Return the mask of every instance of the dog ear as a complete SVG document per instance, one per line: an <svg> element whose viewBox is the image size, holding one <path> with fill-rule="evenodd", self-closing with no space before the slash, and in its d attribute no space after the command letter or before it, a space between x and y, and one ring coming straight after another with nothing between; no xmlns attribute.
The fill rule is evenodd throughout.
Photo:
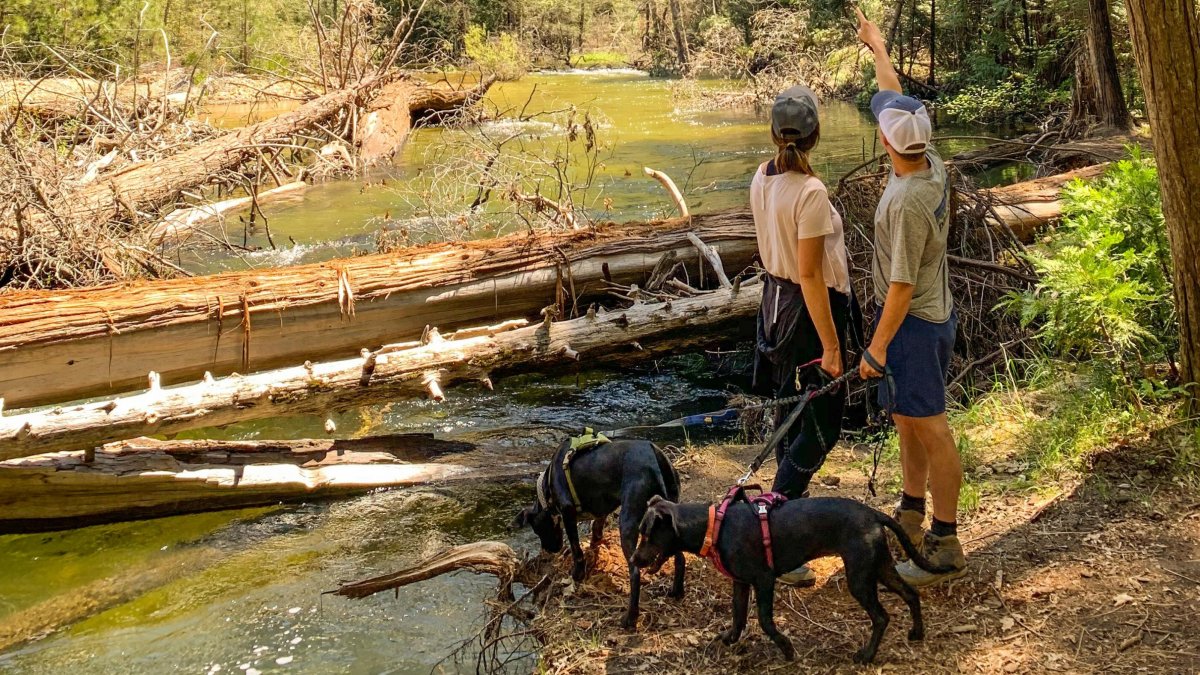
<svg viewBox="0 0 1200 675"><path fill-rule="evenodd" d="M671 521L672 527L676 537L680 537L679 526L679 520L678 516L677 505L673 503L668 502L663 505L663 507Z"/></svg>
<svg viewBox="0 0 1200 675"><path fill-rule="evenodd" d="M515 531L528 525L531 512L531 508L526 507L517 514L509 526L509 531Z"/></svg>

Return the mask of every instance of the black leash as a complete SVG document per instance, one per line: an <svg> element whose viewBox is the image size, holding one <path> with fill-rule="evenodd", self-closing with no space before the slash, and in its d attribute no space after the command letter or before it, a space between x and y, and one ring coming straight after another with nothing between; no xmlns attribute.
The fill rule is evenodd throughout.
<svg viewBox="0 0 1200 675"><path fill-rule="evenodd" d="M887 386L886 404L883 410L876 411L874 416L878 418L877 423L881 428L890 421L895 399L896 391L895 379L890 367L880 365L867 349L863 350L863 358L870 367L883 374L880 382L874 386ZM876 486L878 470L886 437L880 434L872 450L872 470L868 480L867 489L872 497L877 496ZM866 404L870 412L873 407L871 392L867 391ZM874 415L868 412L868 419Z"/></svg>
<svg viewBox="0 0 1200 675"><path fill-rule="evenodd" d="M764 448L752 461L747 472L735 483L740 486L746 484L750 479L760 468L799 417L805 410L810 402L817 397L825 395L833 391L843 384L858 376L858 371L852 369L818 389L809 389L806 393L790 398L798 399L799 405L795 407L785 420L776 428Z"/></svg>

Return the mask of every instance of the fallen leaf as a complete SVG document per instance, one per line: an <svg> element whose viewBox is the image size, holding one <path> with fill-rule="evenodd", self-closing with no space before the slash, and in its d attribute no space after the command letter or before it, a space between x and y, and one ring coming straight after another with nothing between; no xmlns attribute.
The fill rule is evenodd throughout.
<svg viewBox="0 0 1200 675"><path fill-rule="evenodd" d="M1009 673L1013 673L1017 672L1020 668L1020 663L1013 661L1005 664L1003 668L1004 672Z"/></svg>
<svg viewBox="0 0 1200 675"><path fill-rule="evenodd" d="M1001 619L1000 623L1002 631L1007 631L1012 629L1015 624L1015 620L1011 617L1006 616Z"/></svg>
<svg viewBox="0 0 1200 675"><path fill-rule="evenodd" d="M1090 569L1085 569L1080 572L1081 577L1089 579L1095 577L1095 572Z"/></svg>
<svg viewBox="0 0 1200 675"><path fill-rule="evenodd" d="M1128 594L1123 593L1114 597L1114 604L1116 607L1120 607L1130 603L1134 602L1134 598Z"/></svg>
<svg viewBox="0 0 1200 675"><path fill-rule="evenodd" d="M952 633L958 634L962 634L974 632L977 630L977 626L974 624L963 624L955 626L950 629Z"/></svg>

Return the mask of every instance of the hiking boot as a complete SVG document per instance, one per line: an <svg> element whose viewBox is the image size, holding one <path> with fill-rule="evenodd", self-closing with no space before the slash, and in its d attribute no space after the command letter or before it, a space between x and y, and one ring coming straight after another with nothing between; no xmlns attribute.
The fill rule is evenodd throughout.
<svg viewBox="0 0 1200 675"><path fill-rule="evenodd" d="M905 510L898 507L893 514L893 518L897 521L909 540L918 551L922 551L924 534L925 532L923 526L926 515L922 512L913 510ZM895 538L895 534L888 530L889 545L896 560L901 561L907 560L908 556Z"/></svg>
<svg viewBox="0 0 1200 675"><path fill-rule="evenodd" d="M777 582L786 585L796 587L811 587L815 585L816 581L816 575L807 564L805 564L794 570L778 577Z"/></svg>
<svg viewBox="0 0 1200 675"><path fill-rule="evenodd" d="M912 586L919 588L942 582L960 578L966 574L966 559L961 545L957 536L951 535L939 537L927 532L924 536L923 548L925 556L932 566L953 568L949 572L939 573L930 572L920 568L911 560L897 564L896 570L903 579Z"/></svg>

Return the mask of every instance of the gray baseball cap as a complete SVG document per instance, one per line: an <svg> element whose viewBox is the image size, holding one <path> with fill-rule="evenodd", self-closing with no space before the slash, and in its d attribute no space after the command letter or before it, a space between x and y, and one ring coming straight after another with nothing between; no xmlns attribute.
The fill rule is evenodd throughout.
<svg viewBox="0 0 1200 675"><path fill-rule="evenodd" d="M777 96L773 105L771 115L772 129L779 137L790 140L809 137L819 126L818 110L819 102L814 92L806 86L798 85L790 88Z"/></svg>

